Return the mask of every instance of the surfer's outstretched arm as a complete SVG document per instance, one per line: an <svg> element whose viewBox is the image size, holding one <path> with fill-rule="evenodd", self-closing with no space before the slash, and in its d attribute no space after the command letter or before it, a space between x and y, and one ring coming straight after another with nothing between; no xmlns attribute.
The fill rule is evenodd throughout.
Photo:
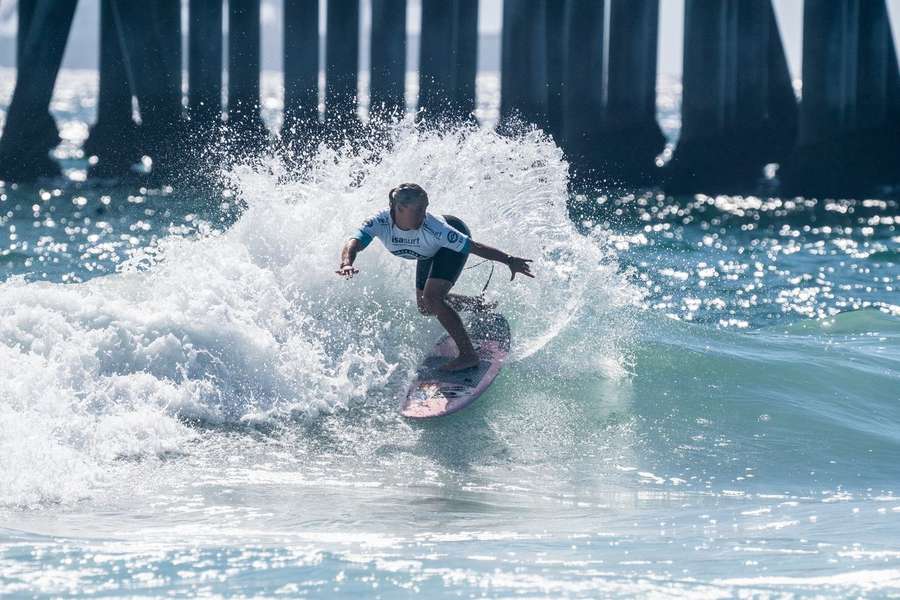
<svg viewBox="0 0 900 600"><path fill-rule="evenodd" d="M510 255L495 248L476 242L473 239L470 243L470 253L489 260L506 264L509 268L511 272L511 281L518 272L529 277L534 277L530 270L531 259L527 259Z"/></svg>
<svg viewBox="0 0 900 600"><path fill-rule="evenodd" d="M354 274L359 273L358 269L354 268L353 264L359 251L361 250L359 240L355 238L351 238L347 240L342 248L340 266L336 273L346 278L352 278Z"/></svg>

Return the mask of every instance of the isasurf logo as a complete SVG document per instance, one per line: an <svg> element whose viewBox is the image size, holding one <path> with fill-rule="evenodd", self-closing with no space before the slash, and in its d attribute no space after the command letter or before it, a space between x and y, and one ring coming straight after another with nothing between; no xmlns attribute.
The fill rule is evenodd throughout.
<svg viewBox="0 0 900 600"><path fill-rule="evenodd" d="M392 243L398 245L408 245L419 246L419 237L411 238L405 238L396 236L392 236Z"/></svg>

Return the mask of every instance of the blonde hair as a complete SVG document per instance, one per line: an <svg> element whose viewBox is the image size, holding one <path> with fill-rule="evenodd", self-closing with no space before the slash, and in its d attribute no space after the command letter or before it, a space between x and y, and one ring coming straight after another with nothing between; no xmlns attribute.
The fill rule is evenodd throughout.
<svg viewBox="0 0 900 600"><path fill-rule="evenodd" d="M428 195L422 187L415 183L403 183L389 191L389 204L392 209L397 203L406 204L421 202L428 202Z"/></svg>

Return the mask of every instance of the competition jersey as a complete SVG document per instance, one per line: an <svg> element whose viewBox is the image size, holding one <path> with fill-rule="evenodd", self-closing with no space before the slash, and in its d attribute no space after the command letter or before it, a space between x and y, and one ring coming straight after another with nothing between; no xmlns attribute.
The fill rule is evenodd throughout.
<svg viewBox="0 0 900 600"><path fill-rule="evenodd" d="M468 253L470 245L470 238L450 225L441 217L427 213L421 227L414 230L404 230L395 226L389 209L385 209L365 221L361 227L352 237L359 241L360 249L364 248L376 237L380 240L388 251L397 256L412 260L431 259L442 247L461 253Z"/></svg>

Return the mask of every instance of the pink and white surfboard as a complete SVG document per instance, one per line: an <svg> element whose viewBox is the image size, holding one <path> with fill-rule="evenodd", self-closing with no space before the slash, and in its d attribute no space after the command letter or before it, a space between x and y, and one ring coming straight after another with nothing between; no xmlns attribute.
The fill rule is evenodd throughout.
<svg viewBox="0 0 900 600"><path fill-rule="evenodd" d="M443 336L421 364L415 378L401 402L400 413L407 418L422 419L446 415L458 411L472 403L486 390L496 377L510 350L510 331L508 323L502 315L495 313L485 313L475 317L469 325L469 332L481 360L477 367L457 372L442 372L437 368L457 355L456 345L449 336Z"/></svg>

